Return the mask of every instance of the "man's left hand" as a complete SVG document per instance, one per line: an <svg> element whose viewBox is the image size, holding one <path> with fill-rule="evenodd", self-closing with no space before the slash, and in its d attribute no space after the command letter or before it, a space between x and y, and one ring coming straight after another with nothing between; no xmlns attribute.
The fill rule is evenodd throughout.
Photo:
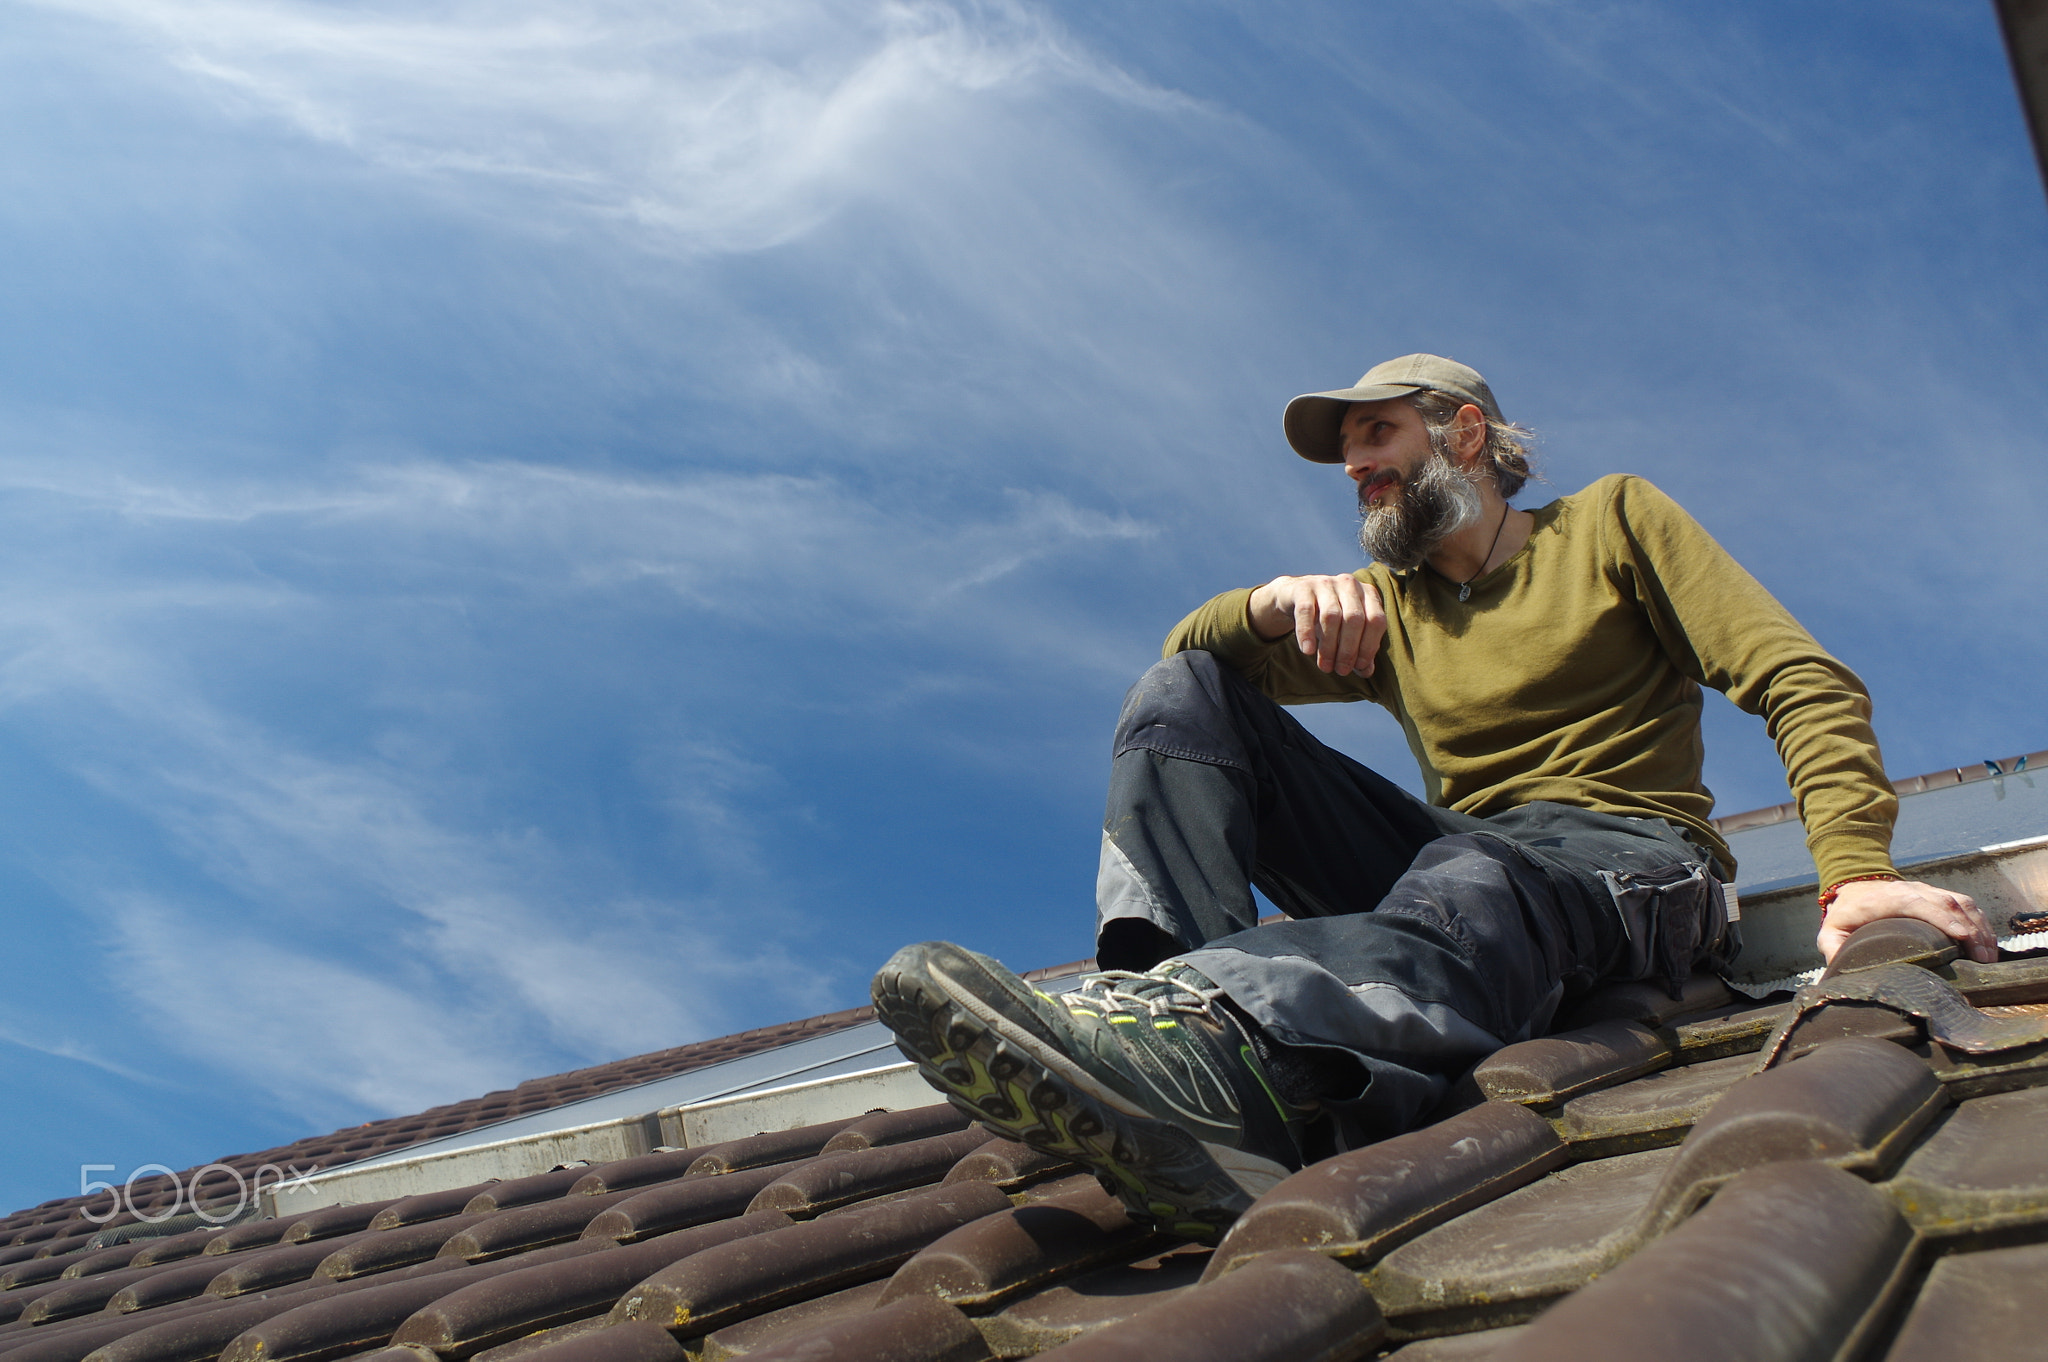
<svg viewBox="0 0 2048 1362"><path fill-rule="evenodd" d="M1988 920L1968 895L1913 881L1857 880L1842 884L1827 911L1816 941L1825 960L1830 962L1851 933L1863 925L1886 918L1909 917L1928 922L1956 940L1969 958L1987 964L1997 961L1996 936Z"/></svg>

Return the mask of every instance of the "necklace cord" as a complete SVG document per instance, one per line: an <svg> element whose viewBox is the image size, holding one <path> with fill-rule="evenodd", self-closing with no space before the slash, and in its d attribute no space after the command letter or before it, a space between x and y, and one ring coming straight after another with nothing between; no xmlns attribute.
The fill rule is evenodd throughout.
<svg viewBox="0 0 2048 1362"><path fill-rule="evenodd" d="M1504 504L1503 513L1492 540L1482 560L1480 568L1464 581L1456 584L1458 588L1458 599L1461 603L1469 598L1471 586L1478 576L1483 575L1494 551L1497 547L1504 529L1506 519L1511 508Z"/></svg>

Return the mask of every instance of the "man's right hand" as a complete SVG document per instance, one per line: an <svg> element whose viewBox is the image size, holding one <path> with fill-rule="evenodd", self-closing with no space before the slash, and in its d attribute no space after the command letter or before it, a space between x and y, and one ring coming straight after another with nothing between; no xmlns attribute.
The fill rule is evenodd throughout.
<svg viewBox="0 0 2048 1362"><path fill-rule="evenodd" d="M1341 675L1372 675L1387 622L1379 589L1350 575L1315 575L1311 576L1280 576L1252 591L1248 612L1253 630L1270 643L1293 633L1303 654L1314 658L1320 670Z"/></svg>

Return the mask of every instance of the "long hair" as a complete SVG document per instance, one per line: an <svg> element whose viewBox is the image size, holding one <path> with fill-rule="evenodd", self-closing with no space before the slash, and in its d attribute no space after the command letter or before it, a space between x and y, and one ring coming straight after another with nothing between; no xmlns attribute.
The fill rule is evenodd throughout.
<svg viewBox="0 0 2048 1362"><path fill-rule="evenodd" d="M1493 420L1490 416L1486 421L1486 436L1483 451L1498 491L1504 499L1513 497L1535 474L1529 447L1535 438L1533 431L1516 424ZM1430 389L1420 389L1407 398L1422 417L1433 450L1451 458L1450 434L1456 412L1465 404L1462 399Z"/></svg>

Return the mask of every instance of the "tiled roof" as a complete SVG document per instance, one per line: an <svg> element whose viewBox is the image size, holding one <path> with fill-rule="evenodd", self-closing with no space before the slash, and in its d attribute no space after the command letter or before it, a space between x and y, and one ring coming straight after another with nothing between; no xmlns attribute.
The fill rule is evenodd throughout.
<svg viewBox="0 0 2048 1362"><path fill-rule="evenodd" d="M166 1178L138 1179L129 1198L137 1209L152 1216L169 1205L184 1204L177 1187L192 1188L194 1172L217 1165L250 1178L261 1167L309 1169L341 1166L588 1099L845 1030L873 1020L872 1007L858 1007L680 1046L541 1078L413 1115L384 1119L252 1153L231 1155L178 1172L176 1184ZM0 1246L17 1233L52 1224L80 1222L81 1211L107 1212L105 1200L72 1195L0 1218ZM1090 960L1030 971L1025 977L1034 980L1059 978L1093 966ZM206 1190L233 1187L230 1174L211 1174L200 1186ZM98 1228L117 1226L134 1218L122 1212Z"/></svg>
<svg viewBox="0 0 2048 1362"><path fill-rule="evenodd" d="M379 1120L254 1153L225 1156L215 1162L248 1177L264 1166L307 1168L344 1164L708 1066L785 1046L791 1042L846 1029L872 1019L872 1008L862 1007L689 1044L525 1082L513 1088L433 1108L414 1115ZM0 1219L0 1245L15 1233L41 1225L74 1221L90 1199L72 1195ZM135 1186L134 1205L149 1214L171 1203L179 1195L170 1179L140 1179ZM204 1187L233 1187L230 1174L211 1174ZM194 1169L181 1170L177 1182L189 1188Z"/></svg>
<svg viewBox="0 0 2048 1362"><path fill-rule="evenodd" d="M946 1106L877 1114L478 1186L96 1248L72 1206L14 1216L0 1241L1 1362L318 1362L359 1355L385 1362L671 1362L675 1359L1134 1359L1561 1358L2013 1358L2035 1355L2048 1210L2048 955L1972 965L1928 927L1887 921L1857 934L1828 978L1790 1000L1759 1006L1700 976L1678 1001L1640 984L1594 994L1558 1034L1503 1049L1478 1067L1450 1110L1424 1129L1313 1165L1269 1190L1213 1249L1134 1226L1089 1176L979 1131Z"/></svg>

